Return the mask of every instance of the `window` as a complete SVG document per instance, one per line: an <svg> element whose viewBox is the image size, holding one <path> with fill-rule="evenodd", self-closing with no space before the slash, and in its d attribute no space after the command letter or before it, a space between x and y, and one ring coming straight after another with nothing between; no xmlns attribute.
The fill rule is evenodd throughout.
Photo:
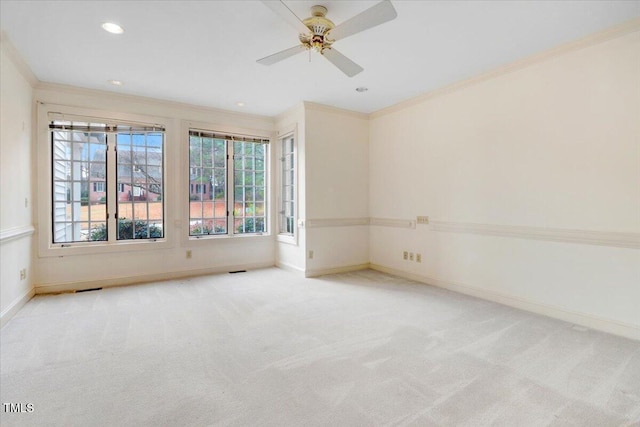
<svg viewBox="0 0 640 427"><path fill-rule="evenodd" d="M209 131L189 130L189 216L190 220L189 235L198 238L208 235L262 234L266 232L266 177L267 147L268 139L242 136L228 136Z"/></svg>
<svg viewBox="0 0 640 427"><path fill-rule="evenodd" d="M104 124L77 123L54 121L50 124L52 142L53 200L53 243L65 243L85 241L107 241L107 205L98 203L96 191L97 182L90 186L91 179L106 179L107 128Z"/></svg>
<svg viewBox="0 0 640 427"><path fill-rule="evenodd" d="M159 127L106 123L92 123L79 121L52 120L49 125L52 147L53 244L99 241L111 243L121 240L152 239L164 237L163 206L163 157L164 129ZM110 198L110 189L116 193L114 198Z"/></svg>
<svg viewBox="0 0 640 427"><path fill-rule="evenodd" d="M281 204L279 212L279 228L280 234L289 235L294 235L295 227L296 178L295 171L294 137L291 135L280 139L281 156L280 159L280 170L281 174L280 179L281 184L280 188L281 194L280 200Z"/></svg>

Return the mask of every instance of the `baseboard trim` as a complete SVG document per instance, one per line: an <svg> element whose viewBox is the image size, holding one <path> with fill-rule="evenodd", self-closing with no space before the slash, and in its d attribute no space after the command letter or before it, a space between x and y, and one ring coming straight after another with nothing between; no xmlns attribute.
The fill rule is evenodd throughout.
<svg viewBox="0 0 640 427"><path fill-rule="evenodd" d="M146 274L127 276L115 277L104 279L79 281L42 285L36 285L35 290L35 294L43 294L69 292L100 287L104 288L109 287L123 286L158 281L170 280L214 274L225 273L232 271L243 270L248 270L273 267L274 262L266 262L264 263L240 264L198 269L182 270L153 274Z"/></svg>
<svg viewBox="0 0 640 427"><path fill-rule="evenodd" d="M568 310L562 308L509 295L490 291L467 285L447 281L414 273L407 272L377 264L370 264L371 269L442 288L524 310L554 318L604 332L640 341L640 327L635 325L616 321L587 314Z"/></svg>
<svg viewBox="0 0 640 427"><path fill-rule="evenodd" d="M31 288L30 290L15 300L4 310L0 314L0 328L4 327L11 319L35 294L35 289Z"/></svg>
<svg viewBox="0 0 640 427"><path fill-rule="evenodd" d="M369 269L368 268L370 267L369 263L360 264L343 266L325 268L311 269L307 269L304 276L308 278L331 274L336 274Z"/></svg>
<svg viewBox="0 0 640 427"><path fill-rule="evenodd" d="M275 265L279 268L296 273L300 274L304 274L304 269L291 264L279 261L277 261Z"/></svg>
<svg viewBox="0 0 640 427"><path fill-rule="evenodd" d="M518 226L439 221L431 221L431 229L435 231L487 235L515 238L595 245L639 249L640 245L640 233L626 232L611 232L584 230L552 228L544 227Z"/></svg>

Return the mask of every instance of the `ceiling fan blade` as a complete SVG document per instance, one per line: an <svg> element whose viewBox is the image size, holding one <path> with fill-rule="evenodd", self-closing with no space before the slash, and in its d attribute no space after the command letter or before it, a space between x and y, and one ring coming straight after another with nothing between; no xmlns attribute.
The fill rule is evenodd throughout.
<svg viewBox="0 0 640 427"><path fill-rule="evenodd" d="M278 62L290 57L302 51L307 49L302 45L298 45L293 47L279 52L257 60L258 63L265 65L271 65Z"/></svg>
<svg viewBox="0 0 640 427"><path fill-rule="evenodd" d="M274 12L296 29L300 34L306 34L310 32L307 26L289 9L287 5L283 2L279 0L275 1L262 0L262 2Z"/></svg>
<svg viewBox="0 0 640 427"><path fill-rule="evenodd" d="M339 52L334 48L326 49L322 52L323 56L348 76L351 77L363 71L363 68Z"/></svg>
<svg viewBox="0 0 640 427"><path fill-rule="evenodd" d="M397 12L389 0L385 0L342 23L329 32L329 37L334 40L339 40L394 19L397 17Z"/></svg>

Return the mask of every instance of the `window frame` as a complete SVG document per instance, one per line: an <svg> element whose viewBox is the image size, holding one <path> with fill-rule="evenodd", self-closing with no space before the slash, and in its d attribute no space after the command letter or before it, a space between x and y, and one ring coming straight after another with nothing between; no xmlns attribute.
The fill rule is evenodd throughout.
<svg viewBox="0 0 640 427"><path fill-rule="evenodd" d="M299 210L299 186L298 137L297 125L293 125L278 132L277 139L276 173L277 177L276 181L277 195L276 206L277 226L277 241L294 245L298 245L299 227L298 228ZM283 172L281 159L283 154L282 151L282 140L292 137L294 141L293 153L294 169L294 225L292 234L282 233L280 229L281 223L280 218L283 199L282 191L283 187Z"/></svg>
<svg viewBox="0 0 640 427"><path fill-rule="evenodd" d="M273 131L241 128L193 121L185 121L182 123L183 157L182 162L183 166L180 180L181 192L185 192L187 203L182 203L184 223L181 240L183 246L204 245L231 239L254 239L258 240L273 239L273 218L271 192L273 167L271 162L273 157ZM229 214L227 218L227 233L221 234L207 234L196 236L190 236L190 207L189 203L191 166L190 161L190 131L197 131L241 137L253 137L268 140L265 144L265 227L266 231L261 233L235 233L233 208L234 200L234 176L233 141L228 140L227 151L229 158L227 159L226 204Z"/></svg>
<svg viewBox="0 0 640 427"><path fill-rule="evenodd" d="M38 225L38 255L42 257L54 257L102 253L168 248L173 246L172 231L170 225L174 222L169 209L171 197L166 181L168 166L168 142L171 138L170 123L166 118L133 114L37 102L36 143L37 178L38 186L36 205ZM162 199L163 221L163 238L120 240L115 239L117 232L115 219L118 191L115 172L117 167L115 150L110 147L107 153L107 171L107 178L105 185L107 204L112 209L107 212L109 216L107 220L109 237L107 241L95 241L60 243L53 243L53 199L52 195L53 181L53 146L49 126L52 120L64 120L82 122L131 124L163 127L165 129L163 145L162 171L164 188Z"/></svg>

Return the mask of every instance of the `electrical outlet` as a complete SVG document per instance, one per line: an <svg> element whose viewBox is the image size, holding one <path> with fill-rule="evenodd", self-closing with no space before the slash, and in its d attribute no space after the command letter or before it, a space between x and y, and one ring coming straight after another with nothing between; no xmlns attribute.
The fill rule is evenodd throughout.
<svg viewBox="0 0 640 427"><path fill-rule="evenodd" d="M417 216L417 224L429 224L429 217L427 216Z"/></svg>
<svg viewBox="0 0 640 427"><path fill-rule="evenodd" d="M422 262L422 258L420 253L417 253L416 256L416 262L420 263Z"/></svg>
<svg viewBox="0 0 640 427"><path fill-rule="evenodd" d="M186 257L187 259L191 259L192 257L192 252L191 250L187 250L186 253Z"/></svg>
<svg viewBox="0 0 640 427"><path fill-rule="evenodd" d="M414 254L412 251L409 255L409 260L412 261L414 260Z"/></svg>
<svg viewBox="0 0 640 427"><path fill-rule="evenodd" d="M408 251L404 251L403 254L403 258L404 260L408 260Z"/></svg>
<svg viewBox="0 0 640 427"><path fill-rule="evenodd" d="M26 278L26 269L24 268L20 270L20 280L25 280Z"/></svg>
<svg viewBox="0 0 640 427"><path fill-rule="evenodd" d="M313 250L309 250L308 254L308 258L311 259L313 259L314 255L314 251Z"/></svg>

